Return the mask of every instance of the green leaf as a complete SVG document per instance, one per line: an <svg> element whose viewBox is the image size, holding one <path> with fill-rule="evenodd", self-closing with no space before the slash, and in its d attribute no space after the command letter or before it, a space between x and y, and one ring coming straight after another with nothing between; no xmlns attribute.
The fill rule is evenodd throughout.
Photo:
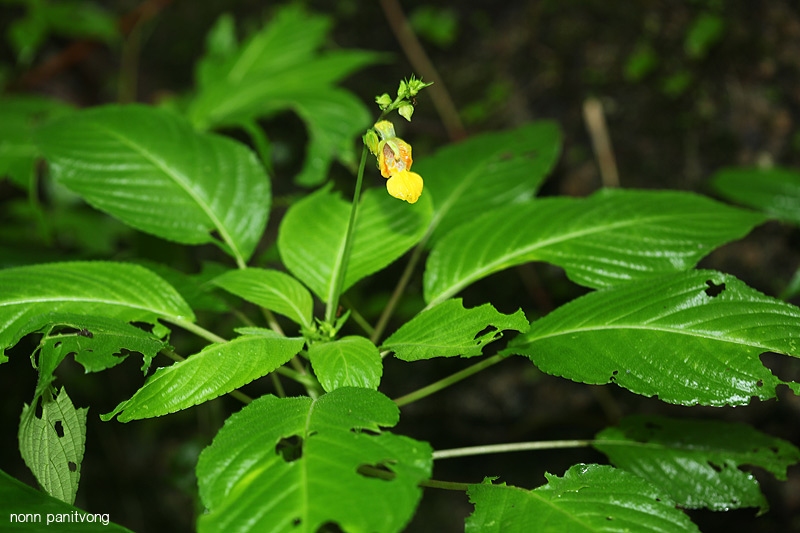
<svg viewBox="0 0 800 533"><path fill-rule="evenodd" d="M183 119L167 111L140 105L110 105L75 113L64 119L52 121L39 130L37 140L48 162L54 179L80 195L93 206L138 229L166 239L186 244L216 243L242 266L252 254L265 228L271 200L270 185L264 169L250 150L235 141L215 135L198 133Z"/></svg>
<svg viewBox="0 0 800 533"><path fill-rule="evenodd" d="M144 322L156 325L160 328L155 332L160 338L167 330L158 324L159 317L179 324L194 321L194 313L173 288L155 274L140 266L123 263L101 262L67 262L18 267L0 270L0 362L6 361L1 352L14 345L22 336L40 329L47 321L47 315L59 313L101 316L127 322Z"/></svg>
<svg viewBox="0 0 800 533"><path fill-rule="evenodd" d="M33 133L36 126L52 117L66 114L72 110L63 103L53 100L31 96L5 96L0 99L0 178L7 176L18 185L27 188L34 173L36 160L39 155L38 147L34 144Z"/></svg>
<svg viewBox="0 0 800 533"><path fill-rule="evenodd" d="M559 308L533 323L529 331L513 340L504 352L526 355L544 372L580 382L595 384L614 383L635 393L650 396L657 395L661 401L686 405L702 404L714 406L747 404L754 397L766 399L775 397L776 386L785 382L773 375L760 361L759 355L765 351L800 356L800 309L757 292L732 276L712 271L692 271L632 282L585 295ZM799 384L788 382L790 387L800 393Z"/></svg>
<svg viewBox="0 0 800 533"><path fill-rule="evenodd" d="M314 372L326 393L345 386L377 389L379 384L383 369L381 356L376 346L367 338L356 336L349 336L330 342L321 342L313 344L309 349L308 353Z"/></svg>
<svg viewBox="0 0 800 533"><path fill-rule="evenodd" d="M215 286L211 283L214 278L229 270L229 266L214 262L202 262L200 273L188 274L166 265L152 261L138 260L137 263L152 271L161 277L174 287L191 308L197 311L209 311L218 313L230 311L230 307L216 290Z"/></svg>
<svg viewBox="0 0 800 533"><path fill-rule="evenodd" d="M344 241L351 205L326 187L310 195L292 206L285 215L279 228L278 247L283 262L290 272L307 286L324 302L328 302L332 295L344 247ZM424 194L416 204L411 205L393 198L382 188L364 191L359 209L350 261L347 266L343 292L361 279L389 265L419 241L428 226L432 210L430 199Z"/></svg>
<svg viewBox="0 0 800 533"><path fill-rule="evenodd" d="M423 311L401 327L384 342L381 349L394 351L396 357L405 361L413 361L438 357L448 357L455 356L468 357L482 355L482 350L485 345L502 337L502 330L528 331L529 324L521 309L512 315L506 315L497 311L490 303L471 309L464 309L461 299L451 299Z"/></svg>
<svg viewBox="0 0 800 533"><path fill-rule="evenodd" d="M696 59L700 59L706 56L710 48L721 39L724 33L725 25L724 19L718 15L710 12L702 12L693 21L685 36L684 47L687 54L690 58Z"/></svg>
<svg viewBox="0 0 800 533"><path fill-rule="evenodd" d="M167 367L159 368L131 398L121 403L111 412L100 417L106 421L117 415L120 422L160 416L191 407L225 394L271 372L291 359L303 346L304 340L297 338L271 338L259 335L239 337L223 344L213 344L185 360Z"/></svg>
<svg viewBox="0 0 800 533"><path fill-rule="evenodd" d="M149 368L150 362L157 352L168 345L150 333L121 321L99 316L49 314L38 317L39 321L48 326L39 346L40 353L38 363L39 376L35 394L39 396L47 390L55 379L54 371L64 358L73 353L76 361L85 367L86 372L97 372L113 367L125 360L131 351L140 352L143 356L143 370Z"/></svg>
<svg viewBox="0 0 800 533"><path fill-rule="evenodd" d="M505 485L479 484L470 486L468 494L475 507L474 513L467 518L465 532L470 533L529 533L572 533L621 532L625 531L666 533L679 532L700 532L682 511L678 510L667 496L642 479L630 473L607 466L578 464L571 467L562 478L546 473L548 484L531 491Z"/></svg>
<svg viewBox="0 0 800 533"><path fill-rule="evenodd" d="M738 169L733 168L720 171L714 176L712 182L715 189L725 197L736 202L762 211L771 216L796 225L800 225L800 172L783 168L761 169L756 168L746 169Z"/></svg>
<svg viewBox="0 0 800 533"><path fill-rule="evenodd" d="M6 472L0 471L0 515L9 523L13 523L14 531L29 531L34 532L55 531L66 522L81 520L79 532L98 533L132 533L127 529L111 522L108 514L96 513L92 514L67 504L27 485L10 476Z"/></svg>
<svg viewBox="0 0 800 533"><path fill-rule="evenodd" d="M223 289L252 303L285 316L302 326L308 328L312 327L313 300L311 295L303 285L294 278L280 271L255 268L242 269L229 271L215 278L212 282Z"/></svg>
<svg viewBox="0 0 800 533"><path fill-rule="evenodd" d="M661 417L632 416L622 420L619 426L605 429L597 435L594 447L606 454L614 465L637 475L664 490L683 508L707 508L718 511L747 507L759 507L761 512L767 511L767 503L754 476L740 469L744 465L756 466L767 470L782 480L786 480L786 469L800 461L800 450L788 442L764 434L747 425L713 420L680 420Z"/></svg>
<svg viewBox="0 0 800 533"><path fill-rule="evenodd" d="M88 409L76 409L63 388L52 400L42 400L42 418L35 416L35 402L30 406L24 404L18 434L21 455L39 483L48 494L69 504L74 503L79 484L81 463L83 458L86 433L86 419Z"/></svg>
<svg viewBox="0 0 800 533"><path fill-rule="evenodd" d="M424 293L429 307L451 297L470 284L491 274L529 261L546 261L564 268L569 278L580 285L596 288L609 286L633 279L689 269L716 247L745 235L756 225L765 221L763 216L731 207L692 193L660 191L604 190L588 198L552 198L537 200L509 209L498 209L462 226L445 237L434 247L426 265Z"/></svg>
<svg viewBox="0 0 800 533"><path fill-rule="evenodd" d="M419 158L414 161L414 170L424 178L425 187L435 199L435 214L432 225L435 230L432 236L433 241L495 207L509 209L509 204L515 204L531 199L556 162L561 149L561 135L558 126L554 122L540 121L509 131L478 135L459 143L448 145L429 157Z"/></svg>
<svg viewBox="0 0 800 533"><path fill-rule="evenodd" d="M197 73L199 90L189 106L188 115L199 128L238 126L288 110L295 111L308 126L309 140L304 167L296 181L305 185L318 185L324 181L330 164L334 159L351 166L355 164L354 140L369 126L370 115L365 106L349 92L336 88L334 84L352 72L376 61L381 56L371 52L352 50L338 50L321 53L316 52L325 39L330 23L327 18L307 13L295 6L280 9L271 22L237 48L226 41L225 47L215 44L198 66ZM215 26L213 43L230 38L227 30L220 29L219 24Z"/></svg>
<svg viewBox="0 0 800 533"><path fill-rule="evenodd" d="M379 430L397 423L400 411L392 401L378 392L367 389L344 387L313 400L307 397L287 398L262 396L228 419L210 446L203 451L198 462L197 475L201 500L209 511L198 518L198 531L236 533L270 531L316 532L324 523L335 522L342 531L400 531L410 519L421 496L419 482L429 477L432 467L432 450L428 444Z"/></svg>

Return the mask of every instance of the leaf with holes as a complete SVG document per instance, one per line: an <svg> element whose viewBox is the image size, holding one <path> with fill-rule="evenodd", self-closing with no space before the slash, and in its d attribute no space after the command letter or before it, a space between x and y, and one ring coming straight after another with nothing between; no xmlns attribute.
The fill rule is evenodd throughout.
<svg viewBox="0 0 800 533"><path fill-rule="evenodd" d="M426 265L424 287L425 299L431 306L451 297L475 281L510 267L532 261L545 261L564 268L569 278L580 285L596 288L614 285L630 280L689 269L714 248L745 235L765 218L761 215L728 206L696 194L664 191L606 190L587 198L549 198L532 201L512 209L496 209L451 232L434 247Z"/></svg>
<svg viewBox="0 0 800 533"><path fill-rule="evenodd" d="M502 337L502 330L527 331L529 324L521 309L509 316L497 311L490 303L471 309L464 309L461 299L451 299L425 310L402 326L383 343L382 349L394 351L396 357L405 361L413 361L438 357L450 357L455 356L468 357L480 355L485 345Z"/></svg>
<svg viewBox="0 0 800 533"><path fill-rule="evenodd" d="M398 423L399 410L391 400L379 393L368 389L343 387L313 400L307 397L285 398L266 396L259 398L228 419L211 444L201 453L197 468L200 497L207 511L198 518L198 531L236 533L270 531L316 532L325 524L337 524L342 531L400 531L410 519L421 496L420 482L428 478L432 468L432 450L428 444L380 430Z"/></svg>
<svg viewBox="0 0 800 533"><path fill-rule="evenodd" d="M383 369L381 357L377 347L367 338L356 336L349 336L330 342L319 342L312 345L307 352L316 376L325 391L329 392L341 387L347 386L377 389L379 384Z"/></svg>
<svg viewBox="0 0 800 533"><path fill-rule="evenodd" d="M350 214L350 204L326 187L293 204L282 221L279 231L278 246L281 257L287 268L325 302L330 300L343 258L345 236ZM416 204L410 205L391 197L382 189L368 189L363 195L359 208L351 254L342 292L361 279L389 265L420 240L428 225L432 208L429 197L424 194Z"/></svg>
<svg viewBox="0 0 800 533"><path fill-rule="evenodd" d="M226 343L210 345L197 354L169 367L159 368L131 398L121 403L111 412L100 417L106 421L117 415L120 422L160 416L191 407L227 393L271 372L288 361L301 350L304 342L303 338L288 338L255 335L238 337Z"/></svg>
<svg viewBox="0 0 800 533"><path fill-rule="evenodd" d="M501 208L509 212L509 205L530 200L555 164L561 149L561 136L558 126L554 122L540 121L509 131L487 133L444 147L431 156L416 159L414 169L425 179L425 187L435 199L432 241L437 240L452 230L495 208Z"/></svg>
<svg viewBox="0 0 800 533"><path fill-rule="evenodd" d="M628 531L662 533L700 532L686 514L676 508L668 496L644 480L625 471L602 465L579 465L572 466L562 478L546 473L548 484L531 491L511 486L484 483L470 486L468 493L471 502L475 504L475 511L466 520L466 533L564 533L587 533Z"/></svg>
<svg viewBox="0 0 800 533"><path fill-rule="evenodd" d="M247 147L228 138L196 131L182 118L168 111L144 105L109 105L75 113L45 125L37 133L37 142L47 160L54 179L83 197L88 203L135 228L169 240L185 244L215 243L232 256L241 267L250 258L265 228L271 200L270 185L263 167Z"/></svg>
<svg viewBox="0 0 800 533"><path fill-rule="evenodd" d="M56 314L63 314L101 316L126 322L142 322L153 324L155 337L162 338L168 331L158 324L159 317L181 325L195 320L192 310L173 288L162 279L145 268L133 264L106 262L67 262L18 267L0 270L0 363L5 361L1 351L14 345L22 336L40 329L46 324L58 320L49 316Z"/></svg>
<svg viewBox="0 0 800 533"><path fill-rule="evenodd" d="M280 271L255 268L249 268L229 271L213 279L213 283L227 291L259 306L285 316L302 326L308 328L312 327L313 298L305 287L294 278Z"/></svg>
<svg viewBox="0 0 800 533"><path fill-rule="evenodd" d="M593 446L607 455L614 465L637 475L664 490L682 507L691 509L700 508L722 511L744 507L759 507L761 512L767 511L767 503L754 476L740 469L743 465L757 466L770 472L779 479L786 480L786 469L800 461L800 450L788 442L764 434L747 425L713 420L681 420L662 417L631 416L622 420L618 426L605 429L598 434Z"/></svg>
<svg viewBox="0 0 800 533"><path fill-rule="evenodd" d="M719 171L713 178L712 184L717 191L725 197L736 202L762 211L771 216L800 226L800 172L793 170L780 168L762 169L755 168L749 169L742 169L732 168Z"/></svg>
<svg viewBox="0 0 800 533"><path fill-rule="evenodd" d="M76 409L64 389L54 394L53 399L36 398L31 406L24 405L18 432L20 452L26 464L47 493L69 504L74 503L80 477L80 469L85 447L87 409ZM41 401L42 413L41 417L36 416L36 401Z"/></svg>
<svg viewBox="0 0 800 533"><path fill-rule="evenodd" d="M800 392L800 384L779 379L759 360L760 353L771 352L800 356L800 308L763 295L732 276L712 271L692 271L631 282L585 295L533 322L529 331L513 340L504 352L525 355L539 368L547 373L590 384L614 383L635 393L650 396L657 395L662 401L685 405L745 405L754 397L761 399L774 398L777 385L786 383L796 392Z"/></svg>
<svg viewBox="0 0 800 533"><path fill-rule="evenodd" d="M105 317L56 314L38 316L46 325L43 329L44 335L39 346L38 370L39 374L35 395L42 395L55 379L54 371L67 355L74 355L76 361L84 367L86 372L97 372L113 367L125 360L129 353L137 352L143 355L143 371L149 368L152 358L163 348L169 345L152 334L126 323Z"/></svg>

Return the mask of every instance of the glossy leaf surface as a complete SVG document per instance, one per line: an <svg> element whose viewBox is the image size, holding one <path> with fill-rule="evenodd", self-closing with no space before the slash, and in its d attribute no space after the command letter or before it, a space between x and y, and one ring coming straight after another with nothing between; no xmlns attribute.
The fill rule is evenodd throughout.
<svg viewBox="0 0 800 533"><path fill-rule="evenodd" d="M628 283L591 293L572 301L533 323L529 331L513 340L505 352L526 355L543 371L575 381L593 384L614 383L633 392L647 396L658 396L662 401L686 405L702 404L715 406L748 404L753 397L766 399L775 397L775 388L784 382L762 364L758 356L765 351L800 356L800 309L757 292L732 276L712 271L692 271ZM788 382L795 391L800 391L798 383Z"/></svg>
<svg viewBox="0 0 800 533"><path fill-rule="evenodd" d="M662 417L631 416L622 420L619 426L607 428L598 434L594 443L595 448L606 454L614 465L633 473L666 491L683 508L707 508L717 511L725 511L742 507L759 507L761 512L767 511L767 503L754 476L742 470L742 466L757 466L770 472L779 479L786 480L786 469L800 460L800 450L786 441L766 435L746 425L715 420L681 420Z"/></svg>
<svg viewBox="0 0 800 533"><path fill-rule="evenodd" d="M432 451L428 444L380 430L398 423L399 413L397 406L382 394L368 389L344 387L313 400L307 397L285 398L266 396L259 398L229 418L212 443L200 456L197 471L201 499L208 511L198 519L198 529L201 533L216 532L236 533L270 531L316 532L325 523L335 523L343 531L400 531L411 518L421 495L418 483L429 476L432 466Z"/></svg>
<svg viewBox="0 0 800 533"><path fill-rule="evenodd" d="M24 335L37 330L47 323L47 315L59 313L102 316L127 322L136 321L156 324L159 318L179 323L194 321L194 314L174 289L159 277L146 269L137 265L99 261L55 263L18 267L0 270L0 349L5 349L15 344ZM0 356L0 362L6 360Z"/></svg>
<svg viewBox="0 0 800 533"><path fill-rule="evenodd" d="M532 261L545 261L564 268L570 280L583 286L598 288L658 274L689 269L714 248L745 235L756 225L766 220L761 215L728 206L692 193L660 191L606 190L587 198L551 198L535 200L511 209L497 209L460 227L443 238L434 248L427 262L424 284L425 298L430 305L443 301L477 280L510 267Z"/></svg>
<svg viewBox="0 0 800 533"><path fill-rule="evenodd" d="M725 197L743 205L763 211L769 215L800 226L800 172L793 170L780 168L764 169L740 169L732 168L720 171L714 177L712 182L715 189Z"/></svg>
<svg viewBox="0 0 800 533"><path fill-rule="evenodd" d="M531 199L554 165L560 152L561 136L558 126L553 122L542 121L529 124L510 131L487 133L444 147L431 156L415 159L413 170L421 174L425 182L425 187L434 198L435 214L432 224L435 229L432 237L434 241L456 228L495 208L509 209L512 205Z"/></svg>
<svg viewBox="0 0 800 533"><path fill-rule="evenodd" d="M328 302L333 292L338 269L342 268L342 260L346 230L349 218L350 204L325 188L310 195L292 206L281 223L278 240L278 246L282 260L291 273L304 283L324 302ZM361 279L383 268L393 262L419 241L426 229L431 215L431 201L424 194L416 204L410 205L389 196L385 190L376 188L365 191L359 208L352 250L344 281L343 292Z"/></svg>
<svg viewBox="0 0 800 533"><path fill-rule="evenodd" d="M294 278L280 271L255 268L229 271L215 278L213 283L231 293L259 306L285 316L302 326L312 327L313 300L311 295L305 287Z"/></svg>
<svg viewBox="0 0 800 533"><path fill-rule="evenodd" d="M475 512L467 519L465 531L469 533L564 533L607 533L629 531L645 533L700 532L686 514L675 508L669 497L639 477L607 465L579 465L572 466L562 478L546 473L548 484L531 491L511 486L486 484L472 485L468 491L471 502L475 504Z"/></svg>
<svg viewBox="0 0 800 533"><path fill-rule="evenodd" d="M37 139L55 180L82 196L91 205L138 229L172 241L187 244L217 243L241 265L249 259L265 228L271 200L270 185L263 167L247 147L225 137L197 132L185 120L167 111L143 105L110 105L75 113L66 118L49 123L38 132Z"/></svg>
<svg viewBox="0 0 800 533"><path fill-rule="evenodd" d="M160 416L191 407L227 393L271 372L288 361L299 352L303 345L303 339L257 336L240 336L226 343L208 346L199 353L169 367L159 368L131 398L121 403L111 412L100 417L108 421L116 415L121 422Z"/></svg>
<svg viewBox="0 0 800 533"><path fill-rule="evenodd" d="M482 350L485 345L502 337L502 330L527 331L529 324L523 312L519 310L512 315L506 315L497 311L490 303L475 308L465 309L461 299L451 299L424 311L402 326L383 343L382 349L392 350L397 358L407 361L454 356L469 357L483 354Z"/></svg>
<svg viewBox="0 0 800 533"><path fill-rule="evenodd" d="M359 387L377 390L383 370L381 357L377 347L367 338L356 336L348 336L334 341L314 344L308 349L308 355L317 378L325 391L329 392L344 386Z"/></svg>

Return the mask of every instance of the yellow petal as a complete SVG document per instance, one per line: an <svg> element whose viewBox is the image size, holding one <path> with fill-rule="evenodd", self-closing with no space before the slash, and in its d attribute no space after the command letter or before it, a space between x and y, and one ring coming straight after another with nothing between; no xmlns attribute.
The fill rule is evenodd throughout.
<svg viewBox="0 0 800 533"><path fill-rule="evenodd" d="M418 200L422 192L423 186L423 181L420 175L416 173L405 170L395 174L386 181L387 189L390 195L394 197L408 202L412 204Z"/></svg>
<svg viewBox="0 0 800 533"><path fill-rule="evenodd" d="M413 162L412 157L412 150L411 146L400 138L393 138L380 141L378 145L378 165L383 177L388 178L400 172L409 170Z"/></svg>

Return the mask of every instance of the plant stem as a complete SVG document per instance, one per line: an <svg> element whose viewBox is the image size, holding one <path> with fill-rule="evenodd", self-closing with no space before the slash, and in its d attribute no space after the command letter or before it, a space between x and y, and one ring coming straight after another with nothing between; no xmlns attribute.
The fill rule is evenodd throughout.
<svg viewBox="0 0 800 533"><path fill-rule="evenodd" d="M592 444L593 440L558 440L556 441L538 441L476 446L434 451L433 456L434 460L444 459L458 457L473 456L522 451L587 447Z"/></svg>
<svg viewBox="0 0 800 533"><path fill-rule="evenodd" d="M465 492L469 489L470 483L465 483L444 481L429 479L430 480L423 481L419 483L419 486L439 489L460 491Z"/></svg>
<svg viewBox="0 0 800 533"><path fill-rule="evenodd" d="M400 407L426 397L460 381L509 357L504 354L496 354L462 370L415 391L399 398L393 401Z"/></svg>
<svg viewBox="0 0 800 533"><path fill-rule="evenodd" d="M366 144L362 149L361 159L357 175L357 178L349 220L342 252L338 260L337 268L335 272L335 279L333 292L328 301L325 316L325 321L330 324L334 322L338 308L339 301L352 248L353 238L361 192L364 172L367 156L367 148Z"/></svg>
<svg viewBox="0 0 800 533"><path fill-rule="evenodd" d="M393 313L411 278L413 272L422 256L426 244L431 233L431 226L419 243L415 247L409 260L386 306L385 306L370 338L373 343L377 343L380 339Z"/></svg>
<svg viewBox="0 0 800 533"><path fill-rule="evenodd" d="M166 320L211 342L216 343L225 343L229 341L204 328L196 324L183 319L178 319L172 320L167 318Z"/></svg>
<svg viewBox="0 0 800 533"><path fill-rule="evenodd" d="M256 147L256 150L262 163L269 173L272 174L271 154L269 142L264 132L255 120L248 120L243 122L242 126L248 134Z"/></svg>

